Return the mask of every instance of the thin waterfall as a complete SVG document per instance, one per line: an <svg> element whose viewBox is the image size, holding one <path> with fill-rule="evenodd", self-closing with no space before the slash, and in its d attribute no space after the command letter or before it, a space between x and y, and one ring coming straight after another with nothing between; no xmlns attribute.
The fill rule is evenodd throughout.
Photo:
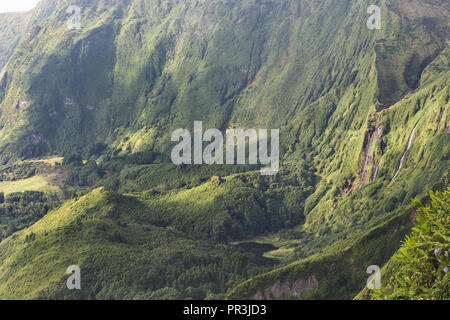
<svg viewBox="0 0 450 320"><path fill-rule="evenodd" d="M441 123L444 113L445 109L443 107L440 112L439 118L438 120L438 124L435 134L439 133L439 132L441 128Z"/></svg>
<svg viewBox="0 0 450 320"><path fill-rule="evenodd" d="M374 173L372 179L372 181L375 181L377 177L379 169L380 160L378 160L376 165Z"/></svg>
<svg viewBox="0 0 450 320"><path fill-rule="evenodd" d="M404 160L412 144L412 143L417 125L417 123L413 130L410 136L406 150L404 152L402 157L401 157L399 165L397 170L394 176L391 181L394 181L397 176L399 173L403 165Z"/></svg>
<svg viewBox="0 0 450 320"><path fill-rule="evenodd" d="M370 152L373 142L374 138L374 134L371 134L368 144L366 148L366 155L364 164L362 172L360 176L360 177L363 182L366 174L367 168L371 157L371 153Z"/></svg>

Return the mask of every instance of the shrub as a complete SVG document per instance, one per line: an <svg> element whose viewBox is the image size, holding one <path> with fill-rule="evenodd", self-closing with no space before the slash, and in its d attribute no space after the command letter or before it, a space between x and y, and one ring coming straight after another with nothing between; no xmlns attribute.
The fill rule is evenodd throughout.
<svg viewBox="0 0 450 320"><path fill-rule="evenodd" d="M421 213L417 217L417 221L412 234L406 238L402 246L393 258L392 274L384 287L374 292L374 298L379 299L450 299L449 272L450 262L449 258L450 252L450 187L443 194L430 192L431 206L423 206L419 200L414 201Z"/></svg>

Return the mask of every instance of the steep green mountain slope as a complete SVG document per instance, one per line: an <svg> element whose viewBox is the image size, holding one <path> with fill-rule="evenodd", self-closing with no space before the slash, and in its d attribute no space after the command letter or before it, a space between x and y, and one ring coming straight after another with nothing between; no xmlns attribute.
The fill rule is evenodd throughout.
<svg viewBox="0 0 450 320"><path fill-rule="evenodd" d="M0 159L6 166L18 159L54 154L67 156L64 166L83 191L102 186L119 193L98 189L51 212L34 225L16 233L0 243L0 297L9 298L225 298L353 298L365 285L367 265L383 265L400 246L400 242L411 227L412 197L425 198L429 189L442 190L448 185L449 141L449 56L447 26L450 9L445 1L426 0L378 2L382 10L382 30L369 30L366 25L370 1L299 0L271 1L136 1L60 1L49 18L32 29L19 44L0 75ZM170 133L177 128L191 128L194 120L202 120L205 128L281 128L281 170L276 176L264 177L253 166L175 166L169 163ZM244 253L235 242L243 241L260 242L262 238L288 252L280 261L266 260L253 253ZM74 293L65 289L64 270L75 263L88 273L82 292ZM69 30L65 23L68 4L82 7L82 30Z"/></svg>
<svg viewBox="0 0 450 320"><path fill-rule="evenodd" d="M398 120L411 118L412 127L408 129L396 128L383 136L373 149L371 157L381 156L381 161L375 160L367 182L363 184L361 175L343 184L343 188L336 191L336 182L321 181L317 187L316 192L307 199L305 205L306 222L302 227L303 232L316 234L319 239L327 239L331 233L335 235L333 246L317 249L312 256L302 259L284 267L256 277L241 284L230 293L229 298L289 298L316 298L349 299L365 286L366 268L371 265L383 266L389 256L396 251L402 238L411 227L411 216L415 208L410 204L413 197L426 198L426 188L443 189L448 183L448 133L442 131L440 137L436 137L441 108L432 97L442 97L448 106L448 80L440 80L411 95L391 108L380 113L378 121L387 124L394 119ZM394 155L384 146L384 156L381 148L383 140L387 142L405 133L402 145L406 148L414 126L416 126L412 147L408 151L405 164L396 178L392 180L399 165L384 169L382 163ZM315 202L313 209L308 212L310 200ZM374 182L374 171L378 163L379 169ZM426 101L422 109L417 108L421 101ZM384 130L374 128L371 134ZM401 155L401 151L397 153L397 160ZM310 248L300 248L301 252Z"/></svg>
<svg viewBox="0 0 450 320"><path fill-rule="evenodd" d="M66 26L68 1L60 1L50 20L44 25L32 29L17 48L8 66L0 75L1 155L4 161L17 156L34 156L40 153L63 153L88 150L86 143L106 142L111 148L124 147L136 152L145 149L168 151L170 134L176 127L191 128L194 120L203 120L205 127L226 128L231 126L250 127L282 127L285 135L295 134L291 127L298 124L298 117L303 117L300 111L321 97L329 97L322 111L325 117L333 111L352 83L361 91L361 95L346 103L358 105L358 112L349 117L357 129L361 126L374 103L373 90L377 90L381 103L391 102L390 93L397 99L408 89L408 83L415 85L424 65L445 47L445 30L449 7L444 3L434 5L439 13L425 29L389 8L385 18L385 35L366 27L368 2L340 1L199 1L123 1L111 3L102 0L89 2L69 2L82 8L82 30L70 30ZM389 81L407 66L418 71L395 80L396 88ZM68 97L74 104L63 104ZM40 144L38 151L29 144ZM400 28L412 29L411 34ZM374 51L379 52L373 62Z"/></svg>
<svg viewBox="0 0 450 320"><path fill-rule="evenodd" d="M46 18L52 13L56 6L57 0L44 0L39 2L35 9L26 12L12 13L6 13L0 14L0 70L2 69L26 32L35 25Z"/></svg>
<svg viewBox="0 0 450 320"><path fill-rule="evenodd" d="M312 256L266 274L250 279L230 292L229 298L288 298L351 298L363 287L368 276L365 271L369 265L384 265L387 256L395 252L399 240L411 226L408 216L414 210L408 205L413 197L425 197L427 188L443 189L448 183L449 140L448 129L442 130L443 126L448 126L449 98L449 55L447 47L420 75L419 87L388 108L381 104L367 114L365 126L355 127L366 132L347 130L355 123L347 122L342 115L353 110L347 106L343 111L324 116L324 132L319 139L311 143L306 133L304 144L321 145L321 150L311 156L317 162L318 174L322 179L317 185L314 193L305 202L306 221L301 229L326 239L329 234L341 234L339 238L348 239L335 241L333 246L317 252ZM315 133L317 121L303 131ZM383 87L379 80L376 96L381 97ZM377 41L377 49L385 45L386 39ZM353 99L357 95L355 91L348 95ZM397 216L403 223L390 219ZM363 107L356 104L355 113ZM383 71L378 69L378 80ZM351 148L356 143L362 148ZM399 47L390 50L399 53ZM311 112L313 117L317 117L317 113ZM341 105L346 99L340 99ZM359 226L356 230L350 226Z"/></svg>

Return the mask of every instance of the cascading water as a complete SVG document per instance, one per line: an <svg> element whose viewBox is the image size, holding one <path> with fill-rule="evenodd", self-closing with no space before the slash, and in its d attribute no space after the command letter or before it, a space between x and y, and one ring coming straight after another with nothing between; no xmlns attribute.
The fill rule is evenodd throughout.
<svg viewBox="0 0 450 320"><path fill-rule="evenodd" d="M413 130L410 136L406 150L404 152L402 157L401 157L399 165L397 170L394 176L391 181L394 181L397 176L399 173L403 165L404 160L412 144L412 143L417 125L417 123Z"/></svg>
<svg viewBox="0 0 450 320"><path fill-rule="evenodd" d="M372 181L375 181L377 177L379 169L380 160L379 159L376 165L374 173L372 179Z"/></svg>
<svg viewBox="0 0 450 320"><path fill-rule="evenodd" d="M445 109L443 107L440 112L439 118L438 120L438 124L435 134L439 133L439 132L441 128L441 123L444 113Z"/></svg>
<svg viewBox="0 0 450 320"><path fill-rule="evenodd" d="M371 157L370 151L373 143L374 138L374 134L372 134L369 139L368 145L366 149L366 156L364 166L360 177L363 182L366 174L367 168Z"/></svg>

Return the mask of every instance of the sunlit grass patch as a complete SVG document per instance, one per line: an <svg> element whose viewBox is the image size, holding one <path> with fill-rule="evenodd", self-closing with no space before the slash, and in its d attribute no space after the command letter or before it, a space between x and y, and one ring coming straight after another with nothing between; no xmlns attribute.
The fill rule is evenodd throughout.
<svg viewBox="0 0 450 320"><path fill-rule="evenodd" d="M56 187L49 184L45 178L41 176L34 176L30 178L13 181L6 181L0 182L0 192L4 192L6 195L17 192L31 191L52 192L56 192L60 189Z"/></svg>
<svg viewBox="0 0 450 320"><path fill-rule="evenodd" d="M287 257L294 252L295 248L279 248L279 249L268 252L264 254L265 257L270 258L283 258Z"/></svg>

